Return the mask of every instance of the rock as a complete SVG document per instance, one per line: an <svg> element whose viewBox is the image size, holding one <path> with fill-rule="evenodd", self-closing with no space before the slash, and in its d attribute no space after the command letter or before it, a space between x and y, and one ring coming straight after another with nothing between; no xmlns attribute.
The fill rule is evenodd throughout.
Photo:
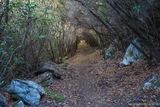
<svg viewBox="0 0 160 107"><path fill-rule="evenodd" d="M16 102L12 107L25 107L25 103L24 105L23 101L18 101L20 102Z"/></svg>
<svg viewBox="0 0 160 107"><path fill-rule="evenodd" d="M56 63L52 62L48 61L50 62L45 62L42 66L39 71L34 74L39 75L44 73L47 72L53 73L52 74L55 79L61 79L61 77L63 73L64 70L58 65Z"/></svg>
<svg viewBox="0 0 160 107"><path fill-rule="evenodd" d="M137 61L144 58L144 55L132 44L130 44L126 51L125 55L122 62L121 61L121 65L125 65L126 66L136 62ZM137 37L134 41L133 39L133 43L140 48L141 48L139 41L139 40Z"/></svg>
<svg viewBox="0 0 160 107"><path fill-rule="evenodd" d="M39 85L36 83L32 81L28 80L23 80L15 79L17 80L12 80L11 84L8 86L7 90L8 92L17 96L18 96L19 99L30 105L34 106L39 104L41 97L41 96L45 94L44 88Z"/></svg>
<svg viewBox="0 0 160 107"><path fill-rule="evenodd" d="M0 95L0 107L7 107L7 102L5 97L1 94Z"/></svg>
<svg viewBox="0 0 160 107"><path fill-rule="evenodd" d="M113 44L112 43L106 51L105 49L105 54L104 58L107 59L113 59L115 55L115 48Z"/></svg>
<svg viewBox="0 0 160 107"><path fill-rule="evenodd" d="M149 90L156 89L160 89L160 76L155 74L153 74L149 77L148 78L145 82L143 88L143 90Z"/></svg>
<svg viewBox="0 0 160 107"><path fill-rule="evenodd" d="M33 79L35 81L43 86L47 86L51 85L54 81L53 74L50 72L46 72L37 76Z"/></svg>

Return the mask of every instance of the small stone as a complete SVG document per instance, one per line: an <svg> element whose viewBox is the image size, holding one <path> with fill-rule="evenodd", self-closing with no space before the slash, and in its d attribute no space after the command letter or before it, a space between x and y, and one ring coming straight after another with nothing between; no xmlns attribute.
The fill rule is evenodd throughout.
<svg viewBox="0 0 160 107"><path fill-rule="evenodd" d="M88 105L91 105L91 102L88 102Z"/></svg>
<svg viewBox="0 0 160 107"><path fill-rule="evenodd" d="M104 58L107 59L113 59L115 55L116 50L115 49L114 45L112 43L106 51L105 49L105 54Z"/></svg>
<svg viewBox="0 0 160 107"><path fill-rule="evenodd" d="M153 85L151 83L147 82L146 84L145 82L143 89L151 89L149 88Z"/></svg>
<svg viewBox="0 0 160 107"><path fill-rule="evenodd" d="M25 103L24 105L23 101L18 101L20 102L16 102L13 106L14 107L25 107Z"/></svg>
<svg viewBox="0 0 160 107"><path fill-rule="evenodd" d="M54 81L54 79L52 73L48 72L46 72L44 73L39 75L34 78L34 82L35 81L43 86L47 86L51 85Z"/></svg>

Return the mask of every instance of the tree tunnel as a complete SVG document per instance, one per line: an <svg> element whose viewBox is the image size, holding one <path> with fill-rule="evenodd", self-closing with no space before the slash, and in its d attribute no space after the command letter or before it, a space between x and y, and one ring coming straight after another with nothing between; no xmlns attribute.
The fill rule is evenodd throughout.
<svg viewBox="0 0 160 107"><path fill-rule="evenodd" d="M100 35L93 29L88 27L82 26L77 28L75 27L72 28L76 28L71 32L67 33L67 36L65 38L66 44L67 42L67 47L66 56L71 57L75 55L77 51L78 50L87 51L89 49L93 49L93 50L97 48L101 48L102 43L100 39ZM69 31L68 29L67 31Z"/></svg>
<svg viewBox="0 0 160 107"><path fill-rule="evenodd" d="M95 31L91 29L89 29L81 28L77 30L76 35L76 46L77 44L76 49L82 48L81 49L85 48L89 48L89 47L93 48L98 47L100 46L100 42L99 35L97 35Z"/></svg>

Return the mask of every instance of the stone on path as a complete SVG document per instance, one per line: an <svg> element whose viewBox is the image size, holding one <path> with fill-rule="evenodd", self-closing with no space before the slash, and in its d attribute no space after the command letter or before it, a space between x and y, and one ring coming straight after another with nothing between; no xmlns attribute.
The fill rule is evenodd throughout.
<svg viewBox="0 0 160 107"><path fill-rule="evenodd" d="M144 55L131 43L127 49L124 57L122 62L121 63L121 64L126 66L136 62L139 60L144 58ZM137 38L133 40L133 43L140 48L141 48L139 40L139 38Z"/></svg>
<svg viewBox="0 0 160 107"><path fill-rule="evenodd" d="M32 106L38 105L40 102L41 96L45 94L44 88L39 85L38 84L34 82L29 80L25 80L15 79L16 80L12 80L11 84L8 86L7 90L9 93L14 95L18 97L17 98L28 104Z"/></svg>

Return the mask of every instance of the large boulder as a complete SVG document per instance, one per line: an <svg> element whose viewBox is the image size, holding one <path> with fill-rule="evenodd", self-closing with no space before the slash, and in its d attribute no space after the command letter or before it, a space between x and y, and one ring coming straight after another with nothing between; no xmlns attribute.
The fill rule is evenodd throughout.
<svg viewBox="0 0 160 107"><path fill-rule="evenodd" d="M127 49L124 57L122 62L120 63L123 65L129 65L136 62L137 61L144 58L144 55L136 48L138 47L141 48L140 41L139 43L139 38L135 38L137 39L134 39L132 43L131 43ZM136 45L137 47L134 46Z"/></svg>
<svg viewBox="0 0 160 107"><path fill-rule="evenodd" d="M63 69L57 64L53 62L49 61L50 62L46 62L42 64L42 66L39 71L34 74L38 75L48 72L52 73L53 78L57 79L61 79L61 77L63 73L64 69Z"/></svg>
<svg viewBox="0 0 160 107"><path fill-rule="evenodd" d="M7 90L10 94L14 94L16 96L21 100L26 103L32 106L39 105L40 100L42 95L46 94L45 93L44 88L39 85L36 83L32 81L28 80L24 80L16 79L17 80L12 80L11 84L8 86Z"/></svg>
<svg viewBox="0 0 160 107"><path fill-rule="evenodd" d="M0 95L0 107L7 107L7 102L5 97L1 94Z"/></svg>

